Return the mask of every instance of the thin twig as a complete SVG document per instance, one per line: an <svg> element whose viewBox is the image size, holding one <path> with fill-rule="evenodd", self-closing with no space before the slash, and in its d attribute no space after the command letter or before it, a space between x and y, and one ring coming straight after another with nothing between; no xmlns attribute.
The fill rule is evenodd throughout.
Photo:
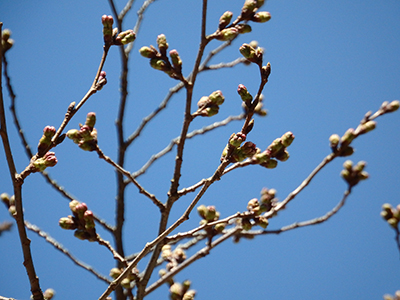
<svg viewBox="0 0 400 300"><path fill-rule="evenodd" d="M35 225L34 225L27 221L25 221L25 226L30 230L34 232L44 239L53 246L59 251L66 255L69 258L77 265L88 271L94 275L99 279L109 284L111 282L108 278L94 270L93 267L90 266L74 257L64 246L59 243L47 233L41 230Z"/></svg>
<svg viewBox="0 0 400 300"><path fill-rule="evenodd" d="M104 240L98 235L96 241L101 245L106 247L113 255L115 259L121 262L125 265L127 264L126 260L114 249L108 241Z"/></svg>

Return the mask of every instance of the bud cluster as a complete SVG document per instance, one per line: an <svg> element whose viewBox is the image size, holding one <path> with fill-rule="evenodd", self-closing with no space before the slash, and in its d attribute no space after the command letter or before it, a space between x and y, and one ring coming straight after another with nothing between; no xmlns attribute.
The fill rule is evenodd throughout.
<svg viewBox="0 0 400 300"><path fill-rule="evenodd" d="M50 151L45 154L45 155L34 160L31 165L30 171L33 173L38 172L42 172L48 167L52 167L56 165L58 161L56 157L54 152L50 152Z"/></svg>
<svg viewBox="0 0 400 300"><path fill-rule="evenodd" d="M237 133L233 133L230 137L227 145L223 151L222 155L221 160L225 158L228 154L228 150L233 147L233 150L230 156L230 162L240 162L245 159L253 156L260 151L255 144L249 141L245 142L246 138L246 134L240 132ZM251 129L252 125L250 125L249 132Z"/></svg>
<svg viewBox="0 0 400 300"><path fill-rule="evenodd" d="M397 290L393 296L388 294L385 294L383 297L384 300L400 300L400 290L398 290L398 292Z"/></svg>
<svg viewBox="0 0 400 300"><path fill-rule="evenodd" d="M169 291L171 300L193 300L195 297L196 291L191 289L190 290L191 282L188 280L186 280L182 283L171 281L173 282L171 282ZM162 273L159 275L162 276Z"/></svg>
<svg viewBox="0 0 400 300"><path fill-rule="evenodd" d="M183 262L187 259L186 252L181 248L179 247L175 248L172 252L171 248L171 245L167 244L162 247L161 256L164 261L168 261L167 266L166 264L166 269L168 272Z"/></svg>
<svg viewBox="0 0 400 300"><path fill-rule="evenodd" d="M138 280L139 276L139 271L136 267L134 268L133 268L130 274L121 281L121 285L123 288L130 289L134 287L136 281ZM123 270L124 269L116 268L112 268L110 271L109 275L114 279L115 279L120 276Z"/></svg>
<svg viewBox="0 0 400 300"><path fill-rule="evenodd" d="M365 161L361 161L359 162L355 165L353 165L352 161L348 160L344 162L343 167L344 168L341 172L342 177L350 186L354 186L359 183L360 180L364 180L368 178L369 177L368 173L364 171L365 165L366 167L366 163Z"/></svg>
<svg viewBox="0 0 400 300"><path fill-rule="evenodd" d="M14 217L16 214L15 199L14 195L10 197L7 193L2 193L0 196L0 197L2 201L6 206L7 207L10 214Z"/></svg>
<svg viewBox="0 0 400 300"><path fill-rule="evenodd" d="M202 219L200 222L200 225L204 225L209 223L215 221L219 220L220 214L216 209L215 206L210 205L210 206L209 206L202 205L198 206L197 211L199 215ZM219 233L221 233L225 228L226 224L222 223L220 223L215 225L208 231L213 235Z"/></svg>
<svg viewBox="0 0 400 300"><path fill-rule="evenodd" d="M217 114L219 110L219 106L223 104L225 99L221 91L217 90L212 93L208 96L204 96L197 102L198 109L193 115L193 116L197 116L198 115L203 116L210 117Z"/></svg>
<svg viewBox="0 0 400 300"><path fill-rule="evenodd" d="M258 12L258 9L263 5L265 0L246 0L243 7L242 6L241 14L236 21L231 24L231 22L233 15L232 11L227 11L222 14L219 20L218 30L215 35L215 39L222 41L230 41L234 39L238 34L242 34L246 33L251 32L252 29L250 25L238 22L245 21L251 21L259 23L263 23L269 21L271 17L270 12Z"/></svg>
<svg viewBox="0 0 400 300"><path fill-rule="evenodd" d="M158 51L153 45L148 46L144 46L139 49L139 53L144 57L150 59L150 64L154 69L162 71L169 75L171 78L178 79L182 78L182 61L177 50L174 49L169 52L170 60L167 56L167 52L169 45L164 34L160 34L157 38L157 43Z"/></svg>
<svg viewBox="0 0 400 300"><path fill-rule="evenodd" d="M4 53L9 50L13 46L14 42L14 40L10 38L11 34L11 31L8 29L4 29L1 34L1 44L2 42L3 53Z"/></svg>
<svg viewBox="0 0 400 300"><path fill-rule="evenodd" d="M295 137L292 132L287 132L280 138L276 139L269 145L267 149L262 152L259 152L253 156L254 163L270 169L272 169L276 167L278 163L277 159L278 160L283 162L289 159L289 153L287 149L293 141Z"/></svg>
<svg viewBox="0 0 400 300"><path fill-rule="evenodd" d="M398 225L399 227L400 219L400 204L395 207L395 208L390 205L391 204L386 203L384 205L383 203L381 215L388 223L388 224L396 230L399 230Z"/></svg>
<svg viewBox="0 0 400 300"><path fill-rule="evenodd" d="M60 218L59 222L59 226L64 229L69 230L76 230L74 236L82 240L96 241L98 238L96 233L94 220L94 216L92 211L88 210L87 205L76 200L72 200L69 204L70 209L74 215L70 215L67 217Z"/></svg>
<svg viewBox="0 0 400 300"><path fill-rule="evenodd" d="M103 36L105 44L110 46L113 45L125 45L132 42L136 39L136 34L132 31L134 30L128 30L118 33L118 29L116 28L112 29L113 21L113 17L110 15L103 15L101 19L102 20L103 28Z"/></svg>
<svg viewBox="0 0 400 300"><path fill-rule="evenodd" d="M85 125L79 124L80 128L79 130L75 129L72 129L67 132L67 137L71 139L75 143L82 149L86 151L93 151L97 149L97 131L94 127L96 120L96 115L93 111L87 114Z"/></svg>
<svg viewBox="0 0 400 300"><path fill-rule="evenodd" d="M247 205L247 210L252 214L249 216L247 216L240 221L242 225L244 230L250 230L254 226L259 226L264 229L268 227L269 222L267 218L262 215L264 212L268 212L273 207L277 204L277 200L275 197L276 193L276 189L268 189L264 188L261 192L261 196L260 200L254 198L249 201Z"/></svg>

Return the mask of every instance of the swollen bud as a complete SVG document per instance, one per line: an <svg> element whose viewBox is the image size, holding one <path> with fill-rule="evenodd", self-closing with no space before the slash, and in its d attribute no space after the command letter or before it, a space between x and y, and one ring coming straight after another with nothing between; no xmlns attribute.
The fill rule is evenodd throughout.
<svg viewBox="0 0 400 300"><path fill-rule="evenodd" d="M169 45L168 44L166 38L167 37L163 34L159 34L157 38L157 44L160 51L162 55L166 56L166 50L167 50Z"/></svg>
<svg viewBox="0 0 400 300"><path fill-rule="evenodd" d="M253 15L251 19L251 21L253 21L259 23L264 23L270 20L271 18L271 14L268 12L264 11L262 12L258 12Z"/></svg>
<svg viewBox="0 0 400 300"><path fill-rule="evenodd" d="M233 27L229 28L226 28L220 31L218 35L216 37L217 40L224 41L229 41L234 39L239 33L238 29Z"/></svg>
<svg viewBox="0 0 400 300"><path fill-rule="evenodd" d="M229 11L227 11L220 17L219 24L219 29L222 30L230 23L233 15L233 13Z"/></svg>

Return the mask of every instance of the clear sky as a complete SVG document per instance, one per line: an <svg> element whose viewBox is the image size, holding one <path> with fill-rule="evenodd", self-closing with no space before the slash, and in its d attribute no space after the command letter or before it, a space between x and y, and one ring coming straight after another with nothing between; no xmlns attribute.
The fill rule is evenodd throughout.
<svg viewBox="0 0 400 300"><path fill-rule="evenodd" d="M350 127L356 127L366 112L378 109L383 101L391 101L400 98L400 2L395 0L281 1L269 0L263 8L271 13L272 19L266 24L254 24L252 32L235 40L232 46L212 59L211 63L229 62L240 56L239 45L255 40L265 49L264 60L271 62L272 72L264 91L267 118L257 118L249 139L263 149L288 130L297 137L289 149L291 158L273 170L252 166L233 171L211 187L200 203L215 206L223 217L245 210L248 200L259 196L262 187L275 188L279 199L283 199L294 190L323 158L330 153L328 138L333 132L341 135ZM366 160L370 178L356 186L344 208L326 223L277 235L268 235L234 244L228 241L212 250L210 254L175 277L177 281L190 279L199 299L382 299L382 295L400 289L400 255L394 240L394 231L380 218L381 205L388 202L394 205L400 204L400 113L396 112L378 119L377 129L353 142L357 152L349 159L355 161ZM107 1L19 1L1 0L0 5L0 21L11 30L15 45L7 54L12 82L17 98L17 111L28 142L35 149L45 125L59 126L70 102L80 100L91 85L102 54L102 35L101 14L112 14ZM152 69L138 51L141 46L155 44L157 35L166 34L171 49L177 49L182 58L184 76L191 72L199 42L202 1L158 0L147 11L131 55L127 117L124 126L127 135L133 132L142 119L155 109L177 82L160 72ZM98 159L96 154L82 151L68 139L56 149L58 165L47 171L67 190L101 217L114 225L115 174L113 168ZM57 220L69 214L68 202L47 185L40 174L34 174L25 181L23 192L26 219L48 233L80 259L106 275L114 265L112 255L102 246L73 238L73 232L60 229ZM42 288L55 288L57 299L98 299L107 286L85 270L75 266L70 260L35 234L29 232L35 264ZM269 222L272 229L324 215L340 201L347 184L339 176L345 158L334 160L283 212ZM77 128L88 112L96 111L99 145L107 155L116 159L116 132L114 123L118 111L120 65L118 49L112 47L104 69L107 73L108 84L88 102L66 128ZM245 84L254 95L259 82L256 66L241 66L200 74L194 91L196 100L219 88L227 99L214 118L198 118L191 124L190 131L241 112L241 101L236 92L238 84ZM166 110L144 130L141 136L131 147L125 168L133 173L179 134L183 118L184 92L174 96ZM181 189L212 175L218 165L220 155L231 133L240 131L242 123L236 121L207 135L188 141L183 165ZM132 186L127 189L126 253L137 253L149 241L155 238L158 225L158 209ZM29 282L22 264L23 259L16 228L0 236L0 295L20 299L29 299ZM175 151L158 160L138 181L164 202L172 176ZM209 0L207 34L214 32L221 14L228 9L238 16L244 0ZM20 173L29 161L24 152L8 112L7 123L17 168ZM13 193L2 146L0 152L0 192ZM124 30L134 27L141 1L137 1L125 20ZM195 195L190 193L176 205L171 218L180 216ZM194 211L189 221L180 230L188 230L197 226L200 219ZM147 299L167 299L167 287L163 286ZM5 208L0 210L0 221L12 220ZM222 43L214 41L205 49L207 53ZM121 11L125 1L116 1L117 10ZM104 239L111 239L106 232L98 231ZM7 109L10 100L3 86Z"/></svg>

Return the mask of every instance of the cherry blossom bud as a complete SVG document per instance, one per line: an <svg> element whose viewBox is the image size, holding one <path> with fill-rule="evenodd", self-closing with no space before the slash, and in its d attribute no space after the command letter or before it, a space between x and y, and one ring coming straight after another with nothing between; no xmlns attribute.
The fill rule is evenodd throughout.
<svg viewBox="0 0 400 300"><path fill-rule="evenodd" d="M72 230L77 228L77 226L72 218L73 217L62 217L64 218L60 218L59 222L59 226L63 229Z"/></svg>
<svg viewBox="0 0 400 300"><path fill-rule="evenodd" d="M281 141L282 145L285 147L286 147L290 146L293 141L295 137L293 133L289 131L290 132L286 132L283 136L282 134Z"/></svg>
<svg viewBox="0 0 400 300"><path fill-rule="evenodd" d="M211 94L209 95L209 99L211 102L212 103L217 105L221 105L223 104L225 99L221 91L220 90L216 90L218 91L215 91Z"/></svg>
<svg viewBox="0 0 400 300"><path fill-rule="evenodd" d="M49 289L45 289L47 290L43 293L43 297L47 300L51 300L54 296L55 294L55 290L50 288Z"/></svg>
<svg viewBox="0 0 400 300"><path fill-rule="evenodd" d="M246 135L241 132L239 132L235 134L232 134L229 140L229 142L232 146L237 147L239 147L243 141L244 142L246 139Z"/></svg>
<svg viewBox="0 0 400 300"><path fill-rule="evenodd" d="M224 41L229 41L234 39L239 33L238 29L233 27L229 28L226 28L220 31L218 35L216 37L217 40Z"/></svg>
<svg viewBox="0 0 400 300"><path fill-rule="evenodd" d="M160 51L162 55L166 56L166 50L167 50L169 46L167 42L166 37L164 34L161 34L157 36L157 44Z"/></svg>
<svg viewBox="0 0 400 300"><path fill-rule="evenodd" d="M170 296L172 300L181 300L183 295L183 287L181 283L175 282L175 283L171 285L169 292L170 292Z"/></svg>
<svg viewBox="0 0 400 300"><path fill-rule="evenodd" d="M241 18L244 20L248 20L251 15L256 11L258 7L257 6L258 2L254 0L246 0L243 7L242 6L241 14Z"/></svg>
<svg viewBox="0 0 400 300"><path fill-rule="evenodd" d="M340 141L340 139L339 135L335 134L332 134L329 139L331 149L332 148L336 148L338 145Z"/></svg>
<svg viewBox="0 0 400 300"><path fill-rule="evenodd" d="M44 156L37 159L33 162L34 169L31 171L36 172L40 172L44 171L47 167L52 167L56 165L57 163L58 162L54 152L47 152Z"/></svg>
<svg viewBox="0 0 400 300"><path fill-rule="evenodd" d="M155 58L158 52L157 51L154 47L150 46L152 47L143 46L143 47L139 49L139 53L144 57L149 58Z"/></svg>
<svg viewBox="0 0 400 300"><path fill-rule="evenodd" d="M113 17L110 15L103 15L101 19L102 20L103 28L103 33L104 41L105 43L109 43L112 41L113 29L112 30L113 21Z"/></svg>
<svg viewBox="0 0 400 300"><path fill-rule="evenodd" d="M122 273L122 270L118 268L112 268L110 271L109 275L111 275L109 276L115 279Z"/></svg>
<svg viewBox="0 0 400 300"><path fill-rule="evenodd" d="M232 12L228 11L227 11L220 17L219 24L219 29L222 30L228 25L230 24L233 14Z"/></svg>
<svg viewBox="0 0 400 300"><path fill-rule="evenodd" d="M194 290L190 290L186 292L183 296L182 300L194 300L195 298L196 291Z"/></svg>
<svg viewBox="0 0 400 300"><path fill-rule="evenodd" d="M259 8L264 5L265 1L266 0L256 0L257 4L256 5L257 8Z"/></svg>
<svg viewBox="0 0 400 300"><path fill-rule="evenodd" d="M361 126L360 134L363 134L371 131L376 128L376 122L374 121L368 121L362 125Z"/></svg>
<svg viewBox="0 0 400 300"><path fill-rule="evenodd" d="M252 31L252 27L250 25L246 24L238 24L235 26L238 30L238 33L241 34L243 34L248 33Z"/></svg>
<svg viewBox="0 0 400 300"><path fill-rule="evenodd" d="M260 165L266 168L271 169L276 168L278 163L276 160L272 159L269 160L264 163L261 163Z"/></svg>
<svg viewBox="0 0 400 300"><path fill-rule="evenodd" d="M171 58L172 63L175 69L179 72L181 72L182 66L182 61L177 50L174 49L170 51L169 54Z"/></svg>
<svg viewBox="0 0 400 300"><path fill-rule="evenodd" d="M386 111L388 112L392 112L396 111L400 107L400 103L399 100L395 100L393 101L389 104L387 106Z"/></svg>
<svg viewBox="0 0 400 300"><path fill-rule="evenodd" d="M253 97L251 95L248 91L246 87L242 84L239 84L237 91L243 101L247 103L252 101Z"/></svg>
<svg viewBox="0 0 400 300"><path fill-rule="evenodd" d="M96 122L96 114L93 112L89 112L91 113L88 113L86 118L85 125L89 126L89 128L90 128L94 129L93 128Z"/></svg>
<svg viewBox="0 0 400 300"><path fill-rule="evenodd" d="M287 150L285 149L281 151L276 154L275 157L276 159L283 162L284 161L288 160L290 156Z"/></svg>
<svg viewBox="0 0 400 300"><path fill-rule="evenodd" d="M349 145L353 140L355 137L354 129L353 128L349 128L342 137L341 139L341 143L342 147L345 145Z"/></svg>
<svg viewBox="0 0 400 300"><path fill-rule="evenodd" d="M242 224L243 230L251 230L252 226L252 225L249 219L245 218L243 219L242 220Z"/></svg>
<svg viewBox="0 0 400 300"><path fill-rule="evenodd" d="M125 45L132 42L136 39L136 35L134 31L132 30L127 30L122 32L121 32L115 37L114 44L117 45Z"/></svg>
<svg viewBox="0 0 400 300"><path fill-rule="evenodd" d="M43 135L40 140L38 146L38 152L41 153L45 151L51 144L52 137L55 135L56 131L55 127L51 126L46 126L43 131Z"/></svg>
<svg viewBox="0 0 400 300"><path fill-rule="evenodd" d="M258 12L253 15L251 19L251 21L253 21L259 23L264 23L270 20L271 18L271 14L268 12L264 11L262 12Z"/></svg>

